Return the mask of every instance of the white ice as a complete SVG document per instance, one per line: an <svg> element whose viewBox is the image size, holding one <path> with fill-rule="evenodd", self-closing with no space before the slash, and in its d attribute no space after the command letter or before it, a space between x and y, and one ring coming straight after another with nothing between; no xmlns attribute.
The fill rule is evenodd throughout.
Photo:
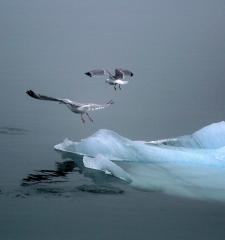
<svg viewBox="0 0 225 240"><path fill-rule="evenodd" d="M225 122L221 122L212 124L201 129L190 135L159 141L148 142L140 141L133 141L123 137L113 131L107 130L100 130L91 136L79 142L74 142L67 139L62 143L55 146L55 149L72 153L79 153L88 156L95 157L101 154L105 159L106 164L110 169L112 165L113 171L108 169L106 170L113 172L113 175L117 176L117 169L111 164L109 164L110 160L118 161L118 166L123 160L123 167L131 180L131 185L140 188L152 190L158 190L173 194L198 198L205 198L210 199L225 200L225 182L224 178L225 174ZM101 166L104 166L104 159L99 160L101 163L99 167L98 156L94 161L91 167L95 167L101 170Z"/></svg>

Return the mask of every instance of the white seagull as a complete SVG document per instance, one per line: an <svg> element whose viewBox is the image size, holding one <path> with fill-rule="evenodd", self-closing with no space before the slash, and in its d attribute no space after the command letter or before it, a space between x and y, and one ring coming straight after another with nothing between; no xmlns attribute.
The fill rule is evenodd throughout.
<svg viewBox="0 0 225 240"><path fill-rule="evenodd" d="M114 85L114 89L116 90L116 86L118 85L121 90L121 85L124 85L128 83L128 81L123 79L127 76L132 77L133 75L134 74L130 71L126 69L125 69L117 68L119 69L115 69L115 73L114 75L107 70L103 69L95 69L85 73L87 76L92 77L97 76L101 76L105 75L109 77L106 79L106 83L111 84L109 85Z"/></svg>
<svg viewBox="0 0 225 240"><path fill-rule="evenodd" d="M62 99L50 97L38 94L31 90L27 90L26 93L31 97L36 99L43 100L55 101L66 105L72 112L77 113L81 115L81 119L84 124L85 122L83 115L86 114L90 121L93 122L93 119L89 116L88 111L92 111L102 109L108 107L112 104L113 104L113 101L111 100L108 102L104 104L86 103L80 103L72 101L69 99Z"/></svg>

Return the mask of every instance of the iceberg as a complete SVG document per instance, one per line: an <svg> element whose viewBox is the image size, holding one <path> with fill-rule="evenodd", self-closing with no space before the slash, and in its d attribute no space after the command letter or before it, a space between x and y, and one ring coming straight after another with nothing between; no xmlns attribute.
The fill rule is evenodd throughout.
<svg viewBox="0 0 225 240"><path fill-rule="evenodd" d="M219 132L217 124L213 124L200 130L189 136L189 140L187 140L188 136L177 138L177 143L174 145L170 144L166 144L162 141L152 142L134 141L128 139L110 130L101 129L91 136L79 142L75 142L65 139L62 143L55 145L55 149L65 152L78 154L86 156L95 157L100 154L108 159L116 161L152 162L172 162L183 163L219 165L225 165L225 147L215 148L215 146L221 146L223 141L225 146L225 138L223 135L219 138ZM211 137L215 137L215 143L210 139L208 139L207 134ZM215 127L217 134L213 134L213 128ZM224 136L225 134L225 125L224 121L222 125L224 128ZM168 140L166 141L169 143L172 141ZM192 140L192 146L190 143ZM210 146L207 149L206 146ZM221 126L220 122L219 126Z"/></svg>
<svg viewBox="0 0 225 240"><path fill-rule="evenodd" d="M189 197L225 200L225 122L219 122L207 126L191 134L175 138L146 142L148 141L134 141L124 137L110 130L101 129L89 137L78 142L74 142L66 138L62 143L55 145L55 149L65 153L84 155L83 162L85 167L103 171L126 181L132 186L147 190L157 190L172 194L176 194Z"/></svg>

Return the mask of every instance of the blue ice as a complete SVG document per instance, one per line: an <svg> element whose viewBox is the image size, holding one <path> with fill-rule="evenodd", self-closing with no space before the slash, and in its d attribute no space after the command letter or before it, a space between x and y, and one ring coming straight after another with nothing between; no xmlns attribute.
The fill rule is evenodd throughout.
<svg viewBox="0 0 225 240"><path fill-rule="evenodd" d="M208 199L225 200L225 122L219 122L207 126L197 131L190 135L174 138L148 142L142 141L134 141L121 136L110 130L101 129L91 136L78 142L74 142L67 139L55 146L55 149L65 152L74 153L78 153L88 157L89 162L91 161L90 156L94 159L92 164L88 164L94 169L104 170L104 166L107 166L107 171L113 175L118 177L122 173L123 176L129 176L131 186L147 190L153 190L167 192L165 193L204 199Z"/></svg>

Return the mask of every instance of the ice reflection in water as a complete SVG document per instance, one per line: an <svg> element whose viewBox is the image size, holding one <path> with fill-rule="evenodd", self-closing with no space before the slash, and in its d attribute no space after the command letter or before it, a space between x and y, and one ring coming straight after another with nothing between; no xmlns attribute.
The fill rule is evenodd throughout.
<svg viewBox="0 0 225 240"><path fill-rule="evenodd" d="M35 173L32 173L30 174L22 180L22 186L24 186L42 183L52 183L61 182L66 180L64 179L69 172L76 171L74 170L75 166L75 162L73 161L64 161L66 162L58 163L59 162L56 163L57 169L55 170L36 170ZM61 177L61 181L60 180Z"/></svg>
<svg viewBox="0 0 225 240"><path fill-rule="evenodd" d="M75 154L66 153L62 153L62 162L56 162L56 169L52 170L37 170L22 179L21 187L24 187L21 192L16 195L18 197L22 197L33 196L36 194L44 196L54 196L71 197L78 192L86 192L98 194L120 194L125 191L116 185L123 185L123 182L116 178L112 176L105 175L103 172L96 170L89 169L84 167L83 162L83 156ZM89 180L86 184L85 181L80 181L80 178L76 183L76 176L80 174L82 178Z"/></svg>

